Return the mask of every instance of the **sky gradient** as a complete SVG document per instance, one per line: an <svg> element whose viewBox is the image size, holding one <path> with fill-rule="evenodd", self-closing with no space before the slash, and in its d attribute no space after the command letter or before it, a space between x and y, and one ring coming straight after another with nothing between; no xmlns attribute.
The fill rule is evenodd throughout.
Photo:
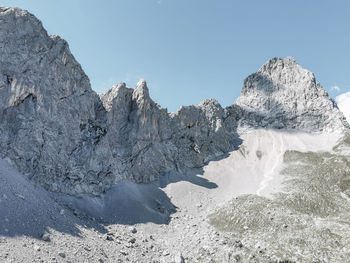
<svg viewBox="0 0 350 263"><path fill-rule="evenodd" d="M139 78L146 78L152 98L160 105L174 112L181 105L197 104L205 98L215 98L224 106L231 105L240 93L244 78L255 71L270 58L292 56L304 67L315 73L317 81L334 97L350 90L350 1L340 0L329 1L319 0L265 0L247 1L171 0L101 0L2 0L1 5L18 7L26 9L38 17L43 23L49 34L58 35L67 40L74 55L89 77L93 88L98 93L105 92L115 83L126 82L129 87L134 87Z"/></svg>

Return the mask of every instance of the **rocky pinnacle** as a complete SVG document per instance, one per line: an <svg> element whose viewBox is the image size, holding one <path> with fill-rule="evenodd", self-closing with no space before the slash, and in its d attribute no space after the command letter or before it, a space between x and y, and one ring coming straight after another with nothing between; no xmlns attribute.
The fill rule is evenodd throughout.
<svg viewBox="0 0 350 263"><path fill-rule="evenodd" d="M273 58L266 63L255 73L245 79L243 88L240 97L236 100L235 104L241 111L241 117L240 124L255 127L259 127L300 130L309 132L322 131L330 132L335 131L340 131L350 128L344 116L339 110L335 102L329 98L327 93L319 83L317 83L313 73L303 68L291 57L286 57L285 59L277 58Z"/></svg>

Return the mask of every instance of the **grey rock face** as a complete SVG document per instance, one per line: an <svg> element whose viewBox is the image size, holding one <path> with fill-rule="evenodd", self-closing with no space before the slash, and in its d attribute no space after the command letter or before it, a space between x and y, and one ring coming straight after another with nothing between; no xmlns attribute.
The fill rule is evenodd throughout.
<svg viewBox="0 0 350 263"><path fill-rule="evenodd" d="M235 103L234 111L241 116L241 125L246 125L256 127L260 127L294 129L311 132L316 131L341 131L349 127L343 115L339 110L335 102L329 98L327 93L320 84L316 82L314 74L303 68L290 56L284 59L276 58L272 59L265 64L255 73L245 79L243 89L241 95Z"/></svg>
<svg viewBox="0 0 350 263"><path fill-rule="evenodd" d="M20 171L29 173L31 177L42 184L48 189L67 192L83 191L96 192L100 191L100 178L106 181L111 181L111 175L106 170L106 164L101 160L94 162L93 156L94 146L99 137L103 135L103 128L94 123L96 116L96 110L100 103L98 96L91 89L89 80L70 52L68 45L65 41L56 36L48 36L40 21L26 11L17 9L0 7L0 103L0 139L1 155L10 157L18 167ZM85 185L90 187L83 189L73 189L77 185ZM91 173L98 174L99 178L92 178Z"/></svg>
<svg viewBox="0 0 350 263"><path fill-rule="evenodd" d="M57 36L48 36L40 21L26 11L13 8L0 7L0 122L0 140L1 156L11 158L20 171L27 173L35 180L50 190L72 194L85 193L99 194L107 189L117 181L125 178L140 182L149 182L169 171L201 166L211 157L227 152L232 146L233 135L223 130L222 109L218 102L208 101L198 106L184 107L178 113L170 115L150 99L146 82L141 80L135 89L126 88L125 83L115 86L100 98L91 89L89 80L70 52L68 44Z"/></svg>
<svg viewBox="0 0 350 263"><path fill-rule="evenodd" d="M188 168L203 166L209 159L222 154L235 147L237 138L234 132L228 132L224 125L224 109L214 100L206 100L197 106L181 107L178 112L170 114L158 105L150 98L145 80L140 80L135 89L128 89L123 83L115 86L105 94L101 95L102 101L108 111L107 116L108 133L105 138L112 149L113 163L117 165L121 177L131 178L137 182L149 182L170 171L184 171Z"/></svg>
<svg viewBox="0 0 350 263"><path fill-rule="evenodd" d="M242 95L233 106L223 109L218 102L212 99L204 101L197 106L182 107L175 113L169 113L150 98L146 82L141 79L135 89L127 88L124 83L113 86L108 92L99 96L91 89L89 81L78 62L73 57L66 42L57 36L48 36L40 21L27 12L19 9L0 7L0 158L9 157L20 171L25 173L49 190L71 194L89 193L97 195L107 190L119 180L128 179L137 182L149 182L171 171L184 172L189 168L200 167L213 158L221 155L235 148L240 142L235 130L238 124L263 127L292 128L311 131L343 129L347 126L345 119L310 72L303 69L292 59L274 59L267 63L256 73L246 79Z"/></svg>

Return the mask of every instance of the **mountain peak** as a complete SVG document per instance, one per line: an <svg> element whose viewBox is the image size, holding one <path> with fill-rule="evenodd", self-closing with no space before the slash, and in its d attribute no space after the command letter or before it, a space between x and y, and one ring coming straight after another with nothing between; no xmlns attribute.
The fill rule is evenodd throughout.
<svg viewBox="0 0 350 263"><path fill-rule="evenodd" d="M136 86L134 90L133 97L137 98L138 100L141 99L149 99L149 92L146 81L142 78L141 78L136 85Z"/></svg>
<svg viewBox="0 0 350 263"><path fill-rule="evenodd" d="M111 89L104 93L99 95L101 100L104 107L107 111L110 111L112 107L114 99L119 95L125 91L130 90L132 90L126 87L126 83L122 82L123 83L120 83L113 85Z"/></svg>
<svg viewBox="0 0 350 263"><path fill-rule="evenodd" d="M299 65L295 59L291 56L288 56L284 58L276 57L275 57L267 61L261 68L262 68L266 65L273 64L281 64L281 63L285 65Z"/></svg>
<svg viewBox="0 0 350 263"><path fill-rule="evenodd" d="M316 83L315 77L313 73L303 68L291 57L282 58L274 58L265 63L257 72L252 74L245 79L241 95L234 103L242 109L242 114L246 115L242 120L242 124L255 127L283 128L290 129L295 129L305 131L341 131L349 127L343 115L339 110L335 102L329 98L327 93L320 84Z"/></svg>
<svg viewBox="0 0 350 263"><path fill-rule="evenodd" d="M257 72L252 74L244 80L244 86L242 92L244 94L252 89L262 89L266 92L270 92L277 91L281 89L292 89L302 91L316 85L316 80L314 74L306 69L302 68L292 57L287 57L283 59L281 58L274 58L266 62ZM323 93L325 92L322 88L318 91Z"/></svg>

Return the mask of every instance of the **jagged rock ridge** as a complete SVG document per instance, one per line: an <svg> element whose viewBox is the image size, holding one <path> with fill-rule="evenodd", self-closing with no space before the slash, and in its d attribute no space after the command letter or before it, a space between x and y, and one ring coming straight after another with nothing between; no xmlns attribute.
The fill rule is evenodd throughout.
<svg viewBox="0 0 350 263"><path fill-rule="evenodd" d="M0 135L1 156L10 158L16 165L20 171L25 172L48 189L71 194L86 193L98 194L109 188L117 181L125 178L140 182L148 182L169 171L202 166L208 159L226 152L234 146L235 135L226 131L222 123L223 109L218 103L212 100L207 101L198 106L184 107L175 114L170 115L150 99L145 81L141 81L134 90L121 85L112 88L110 92L102 97L106 110L98 96L91 88L88 78L70 52L66 42L56 36L48 36L40 21L27 12L19 9L0 7L0 45L2 51L0 55L0 98Z"/></svg>
<svg viewBox="0 0 350 263"><path fill-rule="evenodd" d="M7 157L13 161L21 172L26 173L49 190L72 194L86 193L99 194L105 191L122 178L140 182L149 182L170 171L184 172L188 168L201 167L208 161L233 149L239 144L239 138L236 132L237 125L297 129L309 131L342 130L347 127L345 119L320 85L316 84L312 73L305 71L292 59L273 59L266 64L256 73L246 79L242 95L233 106L223 109L218 102L212 99L206 100L197 106L182 107L175 113L169 113L158 105L150 98L146 82L142 79L133 90L122 83L112 87L110 91L99 96L91 89L89 80L70 52L67 42L56 36L48 36L40 21L27 12L19 9L0 7L0 116L0 141L1 157Z"/></svg>

